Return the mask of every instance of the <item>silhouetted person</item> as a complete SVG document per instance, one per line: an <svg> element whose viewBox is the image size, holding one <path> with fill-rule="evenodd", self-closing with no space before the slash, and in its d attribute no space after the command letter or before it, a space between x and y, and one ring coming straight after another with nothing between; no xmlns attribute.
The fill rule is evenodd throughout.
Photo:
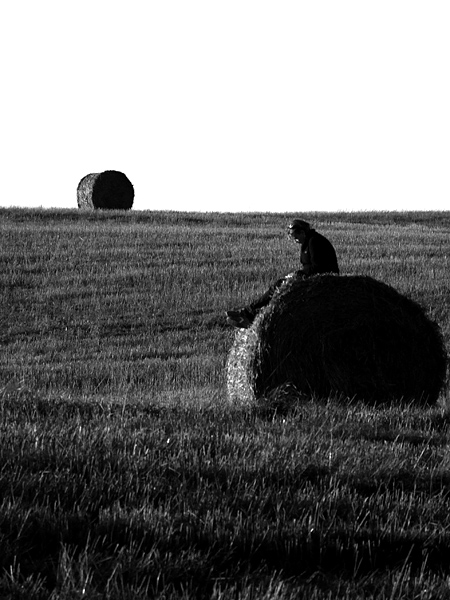
<svg viewBox="0 0 450 600"><path fill-rule="evenodd" d="M300 260L302 269L278 280L260 297L250 304L240 309L227 311L227 319L229 323L236 327L246 328L250 326L260 309L267 305L270 301L275 291L279 288L286 278L293 275L307 277L318 274L329 273L339 274L338 264L335 249L329 240L315 230L311 228L309 223L300 219L294 219L289 226L289 235L296 243L301 244L301 249Z"/></svg>

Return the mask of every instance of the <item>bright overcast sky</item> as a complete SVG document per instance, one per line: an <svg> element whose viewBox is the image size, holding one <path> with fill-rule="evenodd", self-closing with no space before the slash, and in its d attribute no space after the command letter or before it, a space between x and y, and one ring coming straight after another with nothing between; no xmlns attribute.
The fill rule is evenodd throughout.
<svg viewBox="0 0 450 600"><path fill-rule="evenodd" d="M1 206L76 207L76 186L85 174L111 169L125 172L135 187L134 209L216 211L407 210L450 209L450 4L449 0L225 0L108 0L21 0L3 3L0 12L0 49L2 58L1 131Z"/></svg>

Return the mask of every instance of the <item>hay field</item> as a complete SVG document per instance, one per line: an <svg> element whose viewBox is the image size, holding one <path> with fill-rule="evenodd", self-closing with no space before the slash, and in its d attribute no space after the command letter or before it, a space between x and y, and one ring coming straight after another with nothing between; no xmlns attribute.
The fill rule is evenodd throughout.
<svg viewBox="0 0 450 600"><path fill-rule="evenodd" d="M290 415L270 421L252 412L227 408L224 365L234 334L224 323L223 310L244 303L281 274L298 268L298 249L283 233L290 215L236 215L129 212L94 213L5 209L0 210L0 326L1 443L0 448L0 597L21 598L441 598L450 597L449 414L447 393L434 409L346 407L333 402L308 402ZM335 244L342 274L366 274L386 282L421 303L440 325L450 348L449 288L450 222L449 213L345 214L303 215Z"/></svg>

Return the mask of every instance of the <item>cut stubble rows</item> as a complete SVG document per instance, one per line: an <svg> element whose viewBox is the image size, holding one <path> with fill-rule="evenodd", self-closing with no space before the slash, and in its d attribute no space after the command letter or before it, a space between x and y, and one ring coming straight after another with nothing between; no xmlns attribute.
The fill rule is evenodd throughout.
<svg viewBox="0 0 450 600"><path fill-rule="evenodd" d="M424 410L403 405L380 409L328 399L306 401L287 414L268 418L256 411L227 405L224 368L234 333L225 323L224 310L246 302L282 274L298 269L298 250L283 234L290 215L239 215L119 212L80 215L75 211L6 211L1 212L0 292L2 296L0 345L1 439L0 595L19 598L299 598L423 598L446 597L449 572L448 460L449 418L446 392L436 408ZM305 215L335 245L343 274L366 274L381 280L420 302L439 325L449 346L448 282L450 218L443 213L376 214Z"/></svg>

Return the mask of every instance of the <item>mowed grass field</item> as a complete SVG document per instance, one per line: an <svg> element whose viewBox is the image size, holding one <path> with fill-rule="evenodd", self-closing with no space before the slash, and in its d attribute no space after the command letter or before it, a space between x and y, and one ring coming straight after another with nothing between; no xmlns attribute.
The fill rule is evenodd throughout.
<svg viewBox="0 0 450 600"><path fill-rule="evenodd" d="M299 248L287 239L286 227L292 215L57 211L0 209L0 412L0 598L276 598L450 598L450 408L446 389L436 407L423 410L410 406L376 408L313 398L286 415L268 419L254 411L227 404L225 363L235 333L225 322L224 309L242 305L283 274L299 268ZM303 214L336 247L342 274L369 274L420 302L440 327L450 348L449 286L450 246L450 213Z"/></svg>

